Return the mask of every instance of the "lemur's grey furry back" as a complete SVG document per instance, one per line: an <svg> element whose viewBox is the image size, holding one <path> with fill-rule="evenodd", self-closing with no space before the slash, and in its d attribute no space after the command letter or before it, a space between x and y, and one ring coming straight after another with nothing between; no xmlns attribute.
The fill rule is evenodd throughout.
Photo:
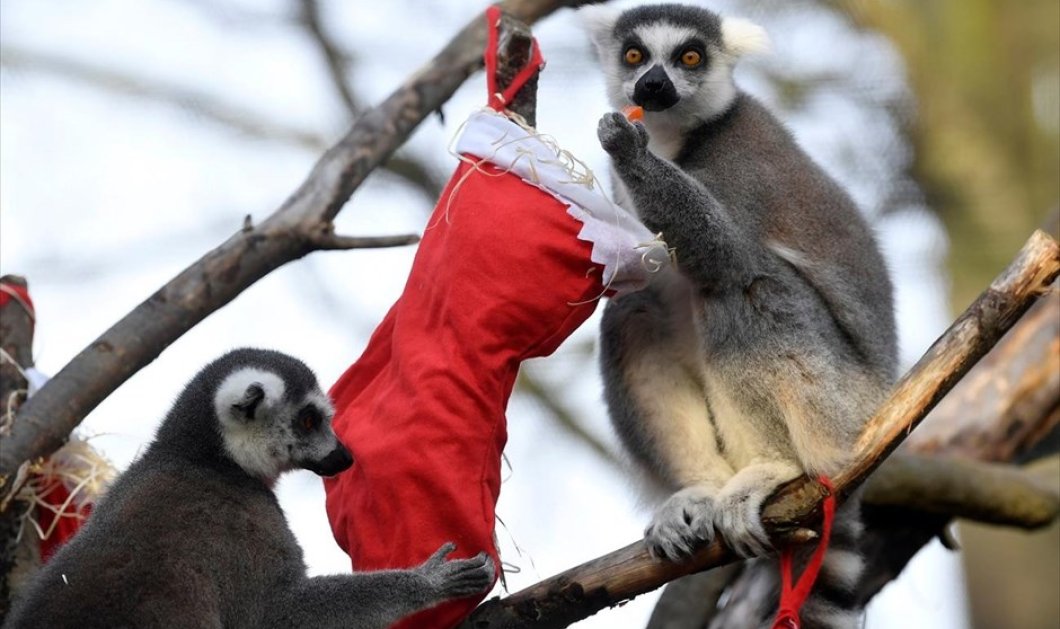
<svg viewBox="0 0 1060 629"><path fill-rule="evenodd" d="M580 10L605 71L609 97L616 108L639 104L645 110L643 124L632 124L618 113L604 115L597 132L616 173L616 197L676 249L677 267L645 290L609 302L602 323L602 359L606 397L613 422L634 457L670 492L646 530L646 542L655 555L679 561L694 547L720 533L733 549L745 555L760 555L770 545L760 520L760 505L779 485L799 475L835 474L847 462L858 434L894 378L896 347L891 285L872 233L847 194L799 148L788 131L760 104L734 86L732 72L738 58L767 44L764 31L746 21L724 18L699 7L666 4L620 12L597 5ZM806 627L853 627L859 618L850 593L861 571L857 499L840 509L832 544L814 595L802 612ZM776 604L775 562L747 569L744 590L758 594L726 607L714 626L747 628L767 624Z"/></svg>
<svg viewBox="0 0 1060 629"><path fill-rule="evenodd" d="M299 467L330 476L350 467L353 458L331 429L333 409L312 372L296 358L274 351L243 349L230 352L202 369L180 395L148 449L116 482L77 535L50 560L15 604L5 629L222 628L271 628L290 627L382 629L404 616L447 600L482 592L493 582L494 566L484 554L465 560L446 561L454 546L447 543L423 565L410 569L307 578L302 552L286 522L272 489L279 474Z"/></svg>

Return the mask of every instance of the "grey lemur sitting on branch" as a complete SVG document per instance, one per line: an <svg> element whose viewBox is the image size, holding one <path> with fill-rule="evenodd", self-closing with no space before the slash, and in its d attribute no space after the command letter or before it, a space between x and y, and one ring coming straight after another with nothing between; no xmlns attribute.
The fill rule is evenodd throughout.
<svg viewBox="0 0 1060 629"><path fill-rule="evenodd" d="M700 544L721 535L732 549L744 556L761 555L771 546L759 516L762 502L782 484L801 475L835 475L848 461L861 429L886 394L896 372L896 345L892 289L880 252L867 225L847 193L800 149L788 131L760 103L735 87L732 75L738 57L768 44L763 30L747 21L723 18L701 7L666 4L619 12L597 5L580 10L605 72L609 98L615 107L643 106L643 125L611 112L599 122L598 135L616 174L616 199L674 248L678 267L644 290L609 302L602 323L602 361L607 401L613 422L632 455L671 493L646 529L646 542L653 555L679 561ZM856 549L860 528L856 497L841 507L818 584L802 612L806 627L855 627L861 614L851 596L863 564ZM712 626L755 627L767 622L776 608L776 563L761 561L746 568L745 577L759 579L756 592L773 600L752 605L734 600Z"/></svg>
<svg viewBox="0 0 1060 629"><path fill-rule="evenodd" d="M417 568L308 578L302 552L287 524L272 488L281 473L301 467L322 475L332 475L350 467L354 460L330 427L334 409L311 371L299 360L275 351L243 349L232 351L203 368L179 396L146 452L119 478L85 524L84 528L46 564L15 605L4 627L53 629L134 628L310 628L383 629L406 615L450 599L480 593L492 585L494 566L484 553L470 559L446 561L454 546L445 544L428 560Z"/></svg>

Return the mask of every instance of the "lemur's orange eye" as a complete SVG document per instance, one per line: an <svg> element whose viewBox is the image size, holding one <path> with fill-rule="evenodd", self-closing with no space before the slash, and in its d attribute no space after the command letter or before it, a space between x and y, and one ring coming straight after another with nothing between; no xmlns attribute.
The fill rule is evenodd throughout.
<svg viewBox="0 0 1060 629"><path fill-rule="evenodd" d="M697 50L690 49L683 52L680 59L683 65L687 67L694 67L700 64L702 60L702 55Z"/></svg>
<svg viewBox="0 0 1060 629"><path fill-rule="evenodd" d="M641 50L635 47L631 47L625 51L624 59L627 64L634 65L641 63L644 58L644 56Z"/></svg>
<svg viewBox="0 0 1060 629"><path fill-rule="evenodd" d="M301 411L298 417L298 421L302 429L308 432L314 430L320 425L322 418L318 410L312 407L307 407Z"/></svg>

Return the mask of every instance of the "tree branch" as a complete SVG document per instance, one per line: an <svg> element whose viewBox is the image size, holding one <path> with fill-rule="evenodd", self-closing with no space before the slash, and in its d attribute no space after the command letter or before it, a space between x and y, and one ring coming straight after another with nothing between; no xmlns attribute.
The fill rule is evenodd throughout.
<svg viewBox="0 0 1060 629"><path fill-rule="evenodd" d="M43 72L117 94L139 98L179 109L251 138L279 142L315 152L327 150L329 143L323 134L267 119L253 112L225 102L207 93L131 75L76 60L6 45L0 48L0 62L5 67ZM440 192L441 186L434 174L417 161L400 155L393 155L381 166L388 172L414 186L433 202Z"/></svg>
<svg viewBox="0 0 1060 629"><path fill-rule="evenodd" d="M1055 430L1060 422L1060 318L1060 286L1054 282L1049 291L1006 337L946 399L942 401L911 440L910 447L917 452L1000 462L1021 461L1045 434Z"/></svg>
<svg viewBox="0 0 1060 629"><path fill-rule="evenodd" d="M481 64L485 37L485 21L479 13L432 60L381 103L359 118L348 133L321 157L306 180L283 205L258 226L237 233L170 281L76 356L21 409L12 434L0 446L0 482L12 478L24 461L53 452L92 409L189 329L271 271L314 250L314 235L330 223L374 168L386 161L427 115L438 109ZM564 6L586 4L586 0L508 0L500 6L523 22L532 22Z"/></svg>
<svg viewBox="0 0 1060 629"><path fill-rule="evenodd" d="M946 393L973 367L1051 284L1060 272L1060 248L1055 240L1040 231L1035 233L1009 266L896 385L890 397L867 423L857 444L855 462L832 479L840 499L849 494L902 442ZM605 608L656 588L679 577L731 562L737 559L719 539L700 549L687 564L675 564L651 558L641 541L553 577L502 600L494 599L481 606L463 626L476 628L563 627ZM819 520L819 503L826 493L822 486L804 477L786 485L767 501L762 511L762 521L778 546L784 546L792 531L814 526Z"/></svg>
<svg viewBox="0 0 1060 629"><path fill-rule="evenodd" d="M326 31L321 17L319 4L317 0L300 0L301 18L302 23L320 51L323 57L334 86L346 108L352 116L356 116L360 111L360 107L353 93L347 77L349 58L347 54L334 42Z"/></svg>
<svg viewBox="0 0 1060 629"><path fill-rule="evenodd" d="M5 44L0 50L0 64L11 69L41 72L84 84L113 93L152 101L180 109L250 137L278 141L314 151L325 150L328 145L322 134L264 119L255 113L222 101L207 93L97 66L84 61Z"/></svg>
<svg viewBox="0 0 1060 629"><path fill-rule="evenodd" d="M369 248L384 248L404 246L418 243L420 239L419 235L413 234L386 236L347 236L335 234L331 231L324 231L310 238L315 250L347 250Z"/></svg>
<svg viewBox="0 0 1060 629"><path fill-rule="evenodd" d="M525 393L535 399L552 417L557 424L571 436L580 441L604 461L618 470L623 470L624 466L620 458L609 446L594 435L578 420L576 415L573 411L558 400L554 391L550 391L543 383L524 369L519 374L517 382L520 391Z"/></svg>
<svg viewBox="0 0 1060 629"><path fill-rule="evenodd" d="M1032 530L1051 524L1060 512L1060 496L1042 485L1035 477L1016 466L981 462L968 459L897 453L889 458L867 482L864 503L880 507L897 507L928 513Z"/></svg>

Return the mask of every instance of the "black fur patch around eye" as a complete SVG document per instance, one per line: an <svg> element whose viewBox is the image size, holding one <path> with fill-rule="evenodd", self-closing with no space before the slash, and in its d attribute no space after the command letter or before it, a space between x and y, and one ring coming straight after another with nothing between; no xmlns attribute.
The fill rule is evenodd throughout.
<svg viewBox="0 0 1060 629"><path fill-rule="evenodd" d="M650 61L651 54L647 47L636 37L632 37L625 40L621 48L620 59L622 64L628 68L634 68L642 66ZM637 49L642 55L641 60L636 63L632 64L626 60L626 56L631 49Z"/></svg>
<svg viewBox="0 0 1060 629"><path fill-rule="evenodd" d="M323 421L323 415L319 409L313 404L308 404L299 410L293 422L293 426L296 432L301 435L306 435L318 429Z"/></svg>
<svg viewBox="0 0 1060 629"><path fill-rule="evenodd" d="M670 59L673 65L680 69L693 71L705 69L708 67L709 58L705 44L699 40L695 39L686 42L674 49ZM687 66L683 63L682 58L685 52L693 51L699 54L701 61L693 66Z"/></svg>

